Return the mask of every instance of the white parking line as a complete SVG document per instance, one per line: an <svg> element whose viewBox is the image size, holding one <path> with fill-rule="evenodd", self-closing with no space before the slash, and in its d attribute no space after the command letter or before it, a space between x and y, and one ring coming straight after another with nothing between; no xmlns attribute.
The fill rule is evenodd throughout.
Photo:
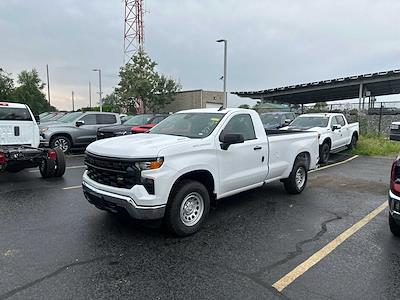
<svg viewBox="0 0 400 300"><path fill-rule="evenodd" d="M77 186L65 187L61 189L66 190L77 189L83 187L80 185Z"/></svg>
<svg viewBox="0 0 400 300"><path fill-rule="evenodd" d="M311 173L323 170L329 168L346 163L355 159L360 156L358 155L354 155L356 156L353 156L343 161L332 164L325 166L309 171L309 173Z"/></svg>
<svg viewBox="0 0 400 300"><path fill-rule="evenodd" d="M307 259L292 270L272 285L274 288L280 292L315 265L327 256L350 237L362 228L372 220L387 207L388 204L386 200L378 207L371 212L359 221L343 232L333 240L312 255Z"/></svg>
<svg viewBox="0 0 400 300"><path fill-rule="evenodd" d="M78 165L80 166L71 166L65 168L67 169L75 169L84 168L87 166L83 165ZM33 173L38 172L40 171L38 170L30 170L29 172Z"/></svg>

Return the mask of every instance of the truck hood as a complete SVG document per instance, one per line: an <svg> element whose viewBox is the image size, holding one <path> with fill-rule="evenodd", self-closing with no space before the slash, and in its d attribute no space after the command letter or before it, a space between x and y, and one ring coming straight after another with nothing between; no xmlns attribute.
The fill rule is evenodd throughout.
<svg viewBox="0 0 400 300"><path fill-rule="evenodd" d="M170 135L150 134L134 134L136 135L131 135L99 140L90 144L86 149L90 153L102 156L124 158L148 158L157 157L159 153L163 148L185 142L190 140L190 138Z"/></svg>

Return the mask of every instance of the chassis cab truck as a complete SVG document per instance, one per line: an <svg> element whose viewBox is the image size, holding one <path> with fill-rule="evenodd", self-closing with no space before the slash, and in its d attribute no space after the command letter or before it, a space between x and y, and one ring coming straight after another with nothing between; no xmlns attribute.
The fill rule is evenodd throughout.
<svg viewBox="0 0 400 300"><path fill-rule="evenodd" d="M52 177L62 177L65 171L65 157L63 152L59 149L44 149L38 148L40 140L39 129L37 122L30 109L26 104L14 103L0 102L0 172L7 172L16 173L26 168L39 167L41 175L45 178Z"/></svg>
<svg viewBox="0 0 400 300"><path fill-rule="evenodd" d="M318 160L318 134L314 132L288 131L266 131L258 114L254 110L238 109L198 109L179 112L170 116L146 133L95 141L87 147L85 163L88 167L83 176L83 190L87 200L98 208L116 213L125 210L135 219L162 219L172 233L181 236L192 234L199 229L209 213L210 200L221 199L248 190L259 187L270 182L280 180L288 193L295 194L301 193L306 186L308 170L315 168Z"/></svg>

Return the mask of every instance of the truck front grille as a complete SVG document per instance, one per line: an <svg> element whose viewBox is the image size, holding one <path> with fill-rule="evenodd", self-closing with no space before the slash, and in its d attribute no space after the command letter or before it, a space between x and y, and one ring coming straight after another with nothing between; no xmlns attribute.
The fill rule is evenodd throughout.
<svg viewBox="0 0 400 300"><path fill-rule="evenodd" d="M141 174L139 169L135 167L135 161L131 160L120 159L98 156L86 152L85 163L88 172L87 174L89 178L101 184L121 188L131 189L135 185L140 183Z"/></svg>

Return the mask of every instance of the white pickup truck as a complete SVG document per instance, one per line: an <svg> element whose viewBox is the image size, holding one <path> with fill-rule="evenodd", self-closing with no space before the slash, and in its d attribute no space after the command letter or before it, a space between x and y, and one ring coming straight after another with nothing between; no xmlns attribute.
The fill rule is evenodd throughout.
<svg viewBox="0 0 400 300"><path fill-rule="evenodd" d="M198 109L179 112L170 116L146 133L100 140L89 145L86 151L85 163L88 167L83 176L83 191L88 201L100 209L117 213L125 210L135 219L157 219L164 218L165 224L172 233L182 236L188 235L197 231L209 213L210 201L233 195L278 180L282 181L287 192L294 194L301 193L306 186L308 170L315 168L319 158L317 133L309 132L299 132L266 131L258 114L254 110L238 109Z"/></svg>
<svg viewBox="0 0 400 300"><path fill-rule="evenodd" d="M64 153L59 149L46 149L38 148L40 140L38 122L32 113L30 109L26 104L16 103L0 102L0 172L4 171L14 173L18 172L26 168L38 167L43 178L56 177L62 177L65 171L66 165Z"/></svg>
<svg viewBox="0 0 400 300"><path fill-rule="evenodd" d="M325 163L329 160L330 152L335 150L336 151L347 148L350 149L354 148L357 142L359 135L359 122L348 124L346 117L340 113L314 113L312 114L306 114L299 116L287 127L283 128L285 130L305 130L318 132L319 136L320 154L320 163Z"/></svg>

